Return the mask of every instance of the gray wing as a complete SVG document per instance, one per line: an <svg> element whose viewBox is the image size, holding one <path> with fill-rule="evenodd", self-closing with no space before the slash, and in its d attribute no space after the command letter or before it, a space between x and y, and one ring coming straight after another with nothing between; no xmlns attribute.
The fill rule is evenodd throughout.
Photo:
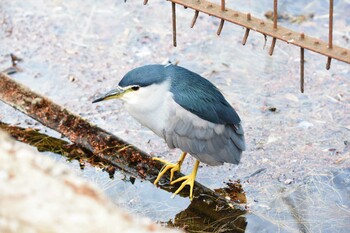
<svg viewBox="0 0 350 233"><path fill-rule="evenodd" d="M222 94L211 82L199 75L191 71L179 66L171 66L165 69L168 75L172 77L172 82L170 90L173 94L174 101L185 109L205 120L218 124L239 124L241 121L237 113L227 101Z"/></svg>
<svg viewBox="0 0 350 233"><path fill-rule="evenodd" d="M222 124L218 124L207 121L200 118L194 114L189 112L178 106L171 116L167 127L163 132L164 138L170 148L178 148L185 152L187 152L202 162L211 165L219 165L225 162L229 163L238 164L241 158L242 151L245 150L245 142L243 129L240 123L236 125Z"/></svg>

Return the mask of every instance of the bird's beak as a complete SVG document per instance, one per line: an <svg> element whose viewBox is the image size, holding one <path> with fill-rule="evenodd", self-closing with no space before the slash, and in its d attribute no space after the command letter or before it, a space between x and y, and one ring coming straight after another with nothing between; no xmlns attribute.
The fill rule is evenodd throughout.
<svg viewBox="0 0 350 233"><path fill-rule="evenodd" d="M126 91L126 90L118 86L117 88L110 91L98 98L92 101L92 103L94 103L102 101L116 98L120 98Z"/></svg>

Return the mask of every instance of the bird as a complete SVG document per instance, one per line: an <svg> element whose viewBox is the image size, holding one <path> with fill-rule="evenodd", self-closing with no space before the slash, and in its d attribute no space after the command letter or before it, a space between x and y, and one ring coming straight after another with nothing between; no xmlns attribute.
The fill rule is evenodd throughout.
<svg viewBox="0 0 350 233"><path fill-rule="evenodd" d="M130 115L157 135L165 140L169 148L178 148L183 152L176 164L156 157L152 159L165 163L154 182L155 186L164 174L170 170L170 185L183 181L181 185L175 192L172 197L178 194L186 185L190 186L189 199L193 201L193 189L195 180L200 162L213 166L221 165L225 163L237 164L241 161L242 152L246 149L244 133L240 117L215 85L200 75L183 67L172 64L151 64L135 68L125 74L116 87L93 101L93 103L117 98L123 100L125 108ZM187 154L191 155L196 159L192 172L188 175L179 178L173 181L174 172L179 172Z"/></svg>

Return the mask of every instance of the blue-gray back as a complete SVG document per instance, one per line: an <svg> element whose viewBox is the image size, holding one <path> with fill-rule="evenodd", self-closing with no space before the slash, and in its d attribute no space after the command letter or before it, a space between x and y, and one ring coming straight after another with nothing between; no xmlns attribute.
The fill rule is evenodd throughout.
<svg viewBox="0 0 350 233"><path fill-rule="evenodd" d="M189 70L179 66L170 65L166 66L162 65L146 65L132 70L126 74L119 84L120 86L139 85L142 87L156 83L160 83L170 78L171 80L171 87L170 91L173 93L175 102L187 110L205 120L218 124L226 124L237 125L240 123L240 119L238 115L221 93L211 82L197 74Z"/></svg>

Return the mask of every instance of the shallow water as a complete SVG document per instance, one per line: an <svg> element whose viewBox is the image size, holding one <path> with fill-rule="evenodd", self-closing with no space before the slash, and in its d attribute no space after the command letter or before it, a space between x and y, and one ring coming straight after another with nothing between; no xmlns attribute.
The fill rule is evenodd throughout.
<svg viewBox="0 0 350 233"><path fill-rule="evenodd" d="M150 153L175 162L181 151L168 149L164 142L129 116L117 100L92 105L91 100L97 95L113 88L126 72L132 68L149 63L161 63L170 59L206 77L216 84L239 113L244 123L248 148L239 166L227 165L219 167L201 166L197 177L198 181L213 189L225 186L224 181L240 179L247 196L249 209L254 215L247 215L247 232L265 231L297 232L346 232L350 210L350 202L346 193L349 189L349 173L350 161L349 146L350 136L350 65L333 60L330 72L325 70L326 58L311 52L305 52L305 94L299 93L299 49L278 41L272 58L268 54L271 38L266 45L262 34L251 32L246 46L240 45L245 29L226 23L220 38L215 34L220 20L201 14L194 28L189 27L194 12L177 7L178 47L172 47L170 4L165 1L149 1L147 7L136 1L76 1L5 1L0 6L0 39L0 69L10 66L9 54L13 53L24 59L19 65L24 71L13 76L18 81L98 125ZM136 180L134 184L124 180L124 174L119 174L111 181L106 173L88 167L81 171L77 163L71 166L83 176L99 185L114 202L137 214L144 215L163 223L174 220L176 215L187 208L190 201L181 197L170 199L171 194L154 187L150 183ZM315 17L300 24L283 21L283 25L325 40L328 34L327 23L328 1L310 1L305 6L304 1L282 1L279 10L292 16L313 13ZM348 1L335 1L334 12L334 43L349 48L350 21L348 15L350 5ZM230 1L226 6L263 18L265 12L272 9L272 1ZM9 123L44 128L0 102L0 120ZM183 168L184 173L191 172L194 159L186 159ZM271 229L255 219L254 214L271 223ZM249 177L255 172L261 169L262 173ZM64 162L65 158L57 158Z"/></svg>

